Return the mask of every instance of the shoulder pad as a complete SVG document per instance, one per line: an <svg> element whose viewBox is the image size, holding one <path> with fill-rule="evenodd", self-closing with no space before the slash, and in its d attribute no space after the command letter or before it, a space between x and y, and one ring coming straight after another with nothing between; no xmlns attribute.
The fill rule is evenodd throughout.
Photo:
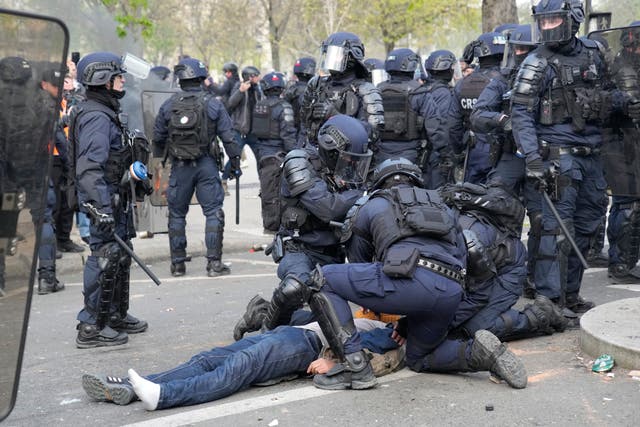
<svg viewBox="0 0 640 427"><path fill-rule="evenodd" d="M360 197L348 211L345 217L345 220L341 229L340 243L344 243L352 237L354 224L357 214L360 209L369 199L371 195L364 195Z"/></svg>
<svg viewBox="0 0 640 427"><path fill-rule="evenodd" d="M293 108L289 102L283 101L282 100L281 106L282 104L283 112L283 117L284 121L293 123L294 121L294 113Z"/></svg>
<svg viewBox="0 0 640 427"><path fill-rule="evenodd" d="M379 96L379 92L378 88L371 83L366 81L364 81L360 85L359 84L357 89L359 94L364 97L372 93L377 93Z"/></svg>
<svg viewBox="0 0 640 427"><path fill-rule="evenodd" d="M512 102L515 104L526 105L528 110L531 111L534 109L540 88L540 83L548 64L547 58L541 55L537 51L528 55L522 63L515 80L513 88L513 93Z"/></svg>
<svg viewBox="0 0 640 427"><path fill-rule="evenodd" d="M309 160L309 154L304 150L300 149L296 149L289 152L285 157L283 167L283 175L288 184L291 196L295 197L313 187L314 183L315 171Z"/></svg>

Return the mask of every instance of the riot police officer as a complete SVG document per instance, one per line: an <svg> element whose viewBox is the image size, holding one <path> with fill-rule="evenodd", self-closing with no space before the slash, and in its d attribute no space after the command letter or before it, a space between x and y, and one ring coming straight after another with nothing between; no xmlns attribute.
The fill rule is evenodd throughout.
<svg viewBox="0 0 640 427"><path fill-rule="evenodd" d="M492 79L480 95L470 118L473 132L486 134L489 145L489 160L492 168L488 176L490 181L498 181L509 191L524 199L530 222L528 245L528 278L526 286L528 294L535 289L533 274L534 267L537 256L542 223L542 213L541 198L534 181L526 179L524 159L517 153L517 147L511 131L511 90L519 67L529 53L536 45L532 42L530 25L521 25L511 29L506 46L500 75Z"/></svg>
<svg viewBox="0 0 640 427"><path fill-rule="evenodd" d="M329 36L322 44L322 58L321 67L329 76L316 76L309 81L303 99L303 118L309 133L308 138L310 142L315 143L318 130L327 119L337 114L344 114L358 119L364 124L375 147L380 131L384 125L384 117L381 97L376 87L368 81L369 72L363 62L365 54L364 45L356 34L346 32L338 32Z"/></svg>
<svg viewBox="0 0 640 427"><path fill-rule="evenodd" d="M268 330L290 322L294 312L304 305L297 292L309 282L311 273L316 265L337 264L345 262L345 256L335 224L343 220L348 211L361 196L372 153L368 148L368 135L360 121L345 115L335 115L322 126L318 136L318 149L309 146L289 152L284 159L280 194L283 208L281 227L269 251L275 262L279 264L277 273L281 281L274 292L265 318L258 318L257 311L266 304L262 298L254 298L247 308L247 312L234 328L234 338L239 339L245 332L258 329L262 323ZM305 323L297 317L296 324Z"/></svg>
<svg viewBox="0 0 640 427"><path fill-rule="evenodd" d="M260 82L261 88L266 97L257 102L253 112L252 133L257 138L258 160L258 172L260 183L260 194L262 210L263 225L266 232L274 233L278 231L280 223L280 210L279 189L281 173L281 165L285 155L296 147L296 130L294 126L294 112L292 106L285 100L280 97L285 87L284 77L282 73L273 72L265 75Z"/></svg>
<svg viewBox="0 0 640 427"><path fill-rule="evenodd" d="M297 132L296 138L299 146L303 145L306 135L301 118L301 111L303 95L309 80L315 75L316 69L316 63L315 59L308 57L302 57L296 60L293 69L293 73L297 79L285 89L282 96L292 106L294 114L295 125Z"/></svg>
<svg viewBox="0 0 640 427"><path fill-rule="evenodd" d="M610 69L612 80L627 102L626 111L617 111L613 116L610 124L604 128L605 141L603 157L605 166L605 175L612 193L612 200L607 231L609 243L609 257L608 276L613 283L640 283L640 275L635 267L637 263L640 250L640 188L638 177L637 166L640 153L636 147L640 132L637 123L640 118L640 46L640 21L633 21L629 27L619 30L612 30L611 36L620 41L620 50L613 59Z"/></svg>
<svg viewBox="0 0 640 427"><path fill-rule="evenodd" d="M448 136L448 115L454 98L451 83L456 74L461 76L458 62L454 54L447 50L436 50L429 55L424 63L424 68L427 74L423 86L425 97L432 99L437 108L436 113L437 121L436 130L430 140L427 163L419 164L422 168L424 184L426 189L435 189L454 180L453 173L454 161L452 148Z"/></svg>
<svg viewBox="0 0 640 427"><path fill-rule="evenodd" d="M522 64L515 81L512 98L512 121L513 133L519 150L525 157L527 175L538 179L546 178L555 199L554 204L562 220L573 235L582 253L587 251L590 239L595 234L605 208L602 195L606 187L599 152L602 141L600 111L587 111L579 100L595 98L600 90L604 69L597 44L591 41L578 40L575 36L584 18L582 2L578 0L544 0L534 7L533 40L541 42L541 46L528 55ZM579 294L584 269L548 205L542 203L542 229L534 276L537 291L561 306L566 305L566 314L570 316L589 310L594 304L583 299Z"/></svg>
<svg viewBox="0 0 640 427"><path fill-rule="evenodd" d="M370 73L370 77L369 81L376 87L381 83L389 80L389 76L385 69L385 61L377 58L368 58L362 62L366 66Z"/></svg>
<svg viewBox="0 0 640 427"><path fill-rule="evenodd" d="M500 33L491 32L480 35L476 41L472 43L473 56L478 58L479 68L456 84L454 91L455 100L449 113L451 141L455 152L459 154L466 151L465 160L466 169L464 173L464 180L473 183L482 183L486 181L487 175L491 168L489 160L489 145L486 140L486 134L472 132L470 122L470 116L480 94L491 79L500 75L500 63L504 54L505 37Z"/></svg>
<svg viewBox="0 0 640 427"><path fill-rule="evenodd" d="M349 264L320 266L314 273L307 289L309 302L332 349L344 362L326 374L314 376L314 385L324 389L366 389L375 385L367 359L362 353L359 335L354 327L349 301L353 302L376 312L389 312L407 315L394 332L407 339L406 363L412 370L422 371L433 367L430 353L437 349L446 337L451 322L462 297L466 258L466 248L463 235L456 222L455 213L446 206L436 191L422 189L422 170L405 159L388 159L373 171L373 191L366 200L357 203L344 228L347 237L351 234L348 244ZM453 357L462 359L464 363L444 370L490 370L507 381L512 387L521 388L526 385L526 374L520 361L511 352L506 352L498 339L488 331L477 331L473 340L460 340Z"/></svg>
<svg viewBox="0 0 640 427"><path fill-rule="evenodd" d="M237 177L241 176L240 163L240 152L234 138L231 121L221 102L203 89L203 82L207 75L206 67L198 60L191 57L182 60L174 68L174 73L178 79L182 91L174 95L161 106L154 125L154 149L157 150L156 156L162 156L162 150L171 160L172 167L167 194L169 213L168 225L171 256L171 273L175 276L183 276L187 270L185 266L187 241L185 232L186 222L185 218L189 208L189 204L194 191L206 218L205 237L208 276L212 277L230 274L230 268L221 262L224 225L224 212L222 208L224 196L219 173L221 155L216 137L221 139L231 164L231 176Z"/></svg>
<svg viewBox="0 0 640 427"><path fill-rule="evenodd" d="M418 81L414 79L415 70L419 67L421 59L412 49L400 48L390 52L384 64L385 70L390 79L379 83L378 88L382 97L384 112L385 127L380 133L380 141L374 157L374 163L378 164L389 158L402 157L414 163L426 163L429 150L427 142L433 140L444 139L443 135L432 135L441 128L439 119L435 115L435 105L424 102L424 90Z"/></svg>
<svg viewBox="0 0 640 427"><path fill-rule="evenodd" d="M110 52L96 52L84 56L78 63L79 82L86 86L87 100L77 105L71 119L69 138L75 153L75 172L79 207L91 216L90 237L91 254L85 263L83 292L84 296L84 307L76 317L79 321L76 345L80 348L121 345L128 341L128 334L144 332L148 326L147 322L129 314L129 278L131 258L114 240L115 233L131 247L130 238L135 236L132 214L129 205L131 194L121 186L121 180L133 161L133 156L123 137L127 130L118 119L119 101L124 95L124 72L120 57Z"/></svg>

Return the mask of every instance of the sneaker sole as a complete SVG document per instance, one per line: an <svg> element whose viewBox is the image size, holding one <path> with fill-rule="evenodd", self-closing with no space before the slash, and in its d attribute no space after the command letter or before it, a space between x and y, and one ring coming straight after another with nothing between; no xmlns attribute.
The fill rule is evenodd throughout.
<svg viewBox="0 0 640 427"><path fill-rule="evenodd" d="M208 275L208 277L216 277L230 275L231 272L229 271L225 271L219 272L211 271L207 273Z"/></svg>
<svg viewBox="0 0 640 427"><path fill-rule="evenodd" d="M528 380L526 370L521 361L493 334L485 330L478 330L475 335L475 340L482 345L483 351L488 355L493 355L497 352L503 351L499 355L495 356L495 361L490 369L491 373L504 380L513 388L520 389L525 388Z"/></svg>
<svg viewBox="0 0 640 427"><path fill-rule="evenodd" d="M105 383L102 379L91 375L83 375L82 380L82 386L86 393L93 399L97 401L110 402L120 405L128 405L133 399L133 391L128 390L124 387L111 387Z"/></svg>
<svg viewBox="0 0 640 427"><path fill-rule="evenodd" d="M129 334L136 334L145 332L148 328L148 325L146 325L142 328L128 328L114 327L113 325L109 325L110 327L118 332L123 332Z"/></svg>

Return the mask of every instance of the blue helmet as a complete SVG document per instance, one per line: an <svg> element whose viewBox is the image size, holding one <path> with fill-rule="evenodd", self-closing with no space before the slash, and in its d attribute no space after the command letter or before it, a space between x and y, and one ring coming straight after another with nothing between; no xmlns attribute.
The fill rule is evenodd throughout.
<svg viewBox="0 0 640 427"><path fill-rule="evenodd" d="M391 51L387 56L384 67L388 73L395 72L401 72L413 74L418 66L419 66L421 61L420 56L411 49L403 48L399 48Z"/></svg>
<svg viewBox="0 0 640 427"><path fill-rule="evenodd" d="M365 49L363 43L356 34L348 32L337 32L329 36L321 45L322 63L322 68L326 70L341 73L347 70L350 66L359 67L364 74L367 74L367 70L363 63L365 55Z"/></svg>
<svg viewBox="0 0 640 427"><path fill-rule="evenodd" d="M370 73L370 80L372 84L376 86L381 83L389 80L389 76L385 69L385 62L379 59L375 58L368 58L362 62Z"/></svg>
<svg viewBox="0 0 640 427"><path fill-rule="evenodd" d="M422 177L422 170L415 164L404 158L400 157L401 158L390 158L385 160L374 169L372 179L372 190L379 189L383 187L388 179L403 175L408 176L416 186L424 187L424 183Z"/></svg>
<svg viewBox="0 0 640 427"><path fill-rule="evenodd" d="M580 25L585 19L585 14L582 2L581 0L541 0L537 5L533 7L533 13L534 25L532 38L534 42L551 43L566 42L572 39L578 31Z"/></svg>
<svg viewBox="0 0 640 427"><path fill-rule="evenodd" d="M474 57L480 58L497 55L503 55L506 39L502 33L494 32L489 32L480 35L476 41L473 52L474 52Z"/></svg>
<svg viewBox="0 0 640 427"><path fill-rule="evenodd" d="M121 57L110 52L95 52L86 55L80 59L77 65L77 74L79 82L87 86L100 86L105 85L112 80L113 77L125 73L125 71L122 67L122 61Z"/></svg>
<svg viewBox="0 0 640 427"><path fill-rule="evenodd" d="M496 26L493 30L493 32L496 32L501 33L506 36L507 35L511 33L511 31L518 27L518 24L514 23L507 23Z"/></svg>
<svg viewBox="0 0 640 427"><path fill-rule="evenodd" d="M517 69L529 52L534 49L536 45L532 40L532 33L530 25L519 25L510 33L502 62L502 68L513 70Z"/></svg>
<svg viewBox="0 0 640 427"><path fill-rule="evenodd" d="M450 70L454 67L457 62L456 56L452 52L448 50L437 50L432 52L425 61L424 66L425 70L429 72L440 71L445 71Z"/></svg>
<svg viewBox="0 0 640 427"><path fill-rule="evenodd" d="M278 72L272 72L263 76L260 82L261 88L265 92L275 89L279 89L281 92L285 87L285 78L283 74Z"/></svg>
<svg viewBox="0 0 640 427"><path fill-rule="evenodd" d="M309 79L315 75L316 69L316 62L314 58L308 57L303 57L298 59L294 65L293 69L293 73L300 78L305 79Z"/></svg>
<svg viewBox="0 0 640 427"><path fill-rule="evenodd" d="M318 133L318 153L323 162L333 173L337 180L352 184L364 184L373 152L368 149L368 134L363 124L358 120L350 116L338 114L332 117L323 124Z"/></svg>
<svg viewBox="0 0 640 427"><path fill-rule="evenodd" d="M378 70L384 70L385 68L385 61L382 60L377 58L367 58L367 59L363 61L363 63L369 71Z"/></svg>
<svg viewBox="0 0 640 427"><path fill-rule="evenodd" d="M208 75L208 71L206 66L200 61L194 58L189 57L181 59L178 64L174 68L174 74L179 80L200 79L204 80Z"/></svg>

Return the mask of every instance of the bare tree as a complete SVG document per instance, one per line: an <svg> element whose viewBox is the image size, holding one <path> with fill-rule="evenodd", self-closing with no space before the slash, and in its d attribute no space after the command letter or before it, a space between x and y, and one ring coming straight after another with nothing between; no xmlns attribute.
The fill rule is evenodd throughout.
<svg viewBox="0 0 640 427"><path fill-rule="evenodd" d="M496 26L507 23L519 23L516 2L516 0L482 0L482 32L491 32Z"/></svg>
<svg viewBox="0 0 640 427"><path fill-rule="evenodd" d="M262 6L268 23L269 33L269 40L271 49L272 67L277 70L280 70L280 46L286 31L289 19L297 4L291 0L259 0Z"/></svg>

